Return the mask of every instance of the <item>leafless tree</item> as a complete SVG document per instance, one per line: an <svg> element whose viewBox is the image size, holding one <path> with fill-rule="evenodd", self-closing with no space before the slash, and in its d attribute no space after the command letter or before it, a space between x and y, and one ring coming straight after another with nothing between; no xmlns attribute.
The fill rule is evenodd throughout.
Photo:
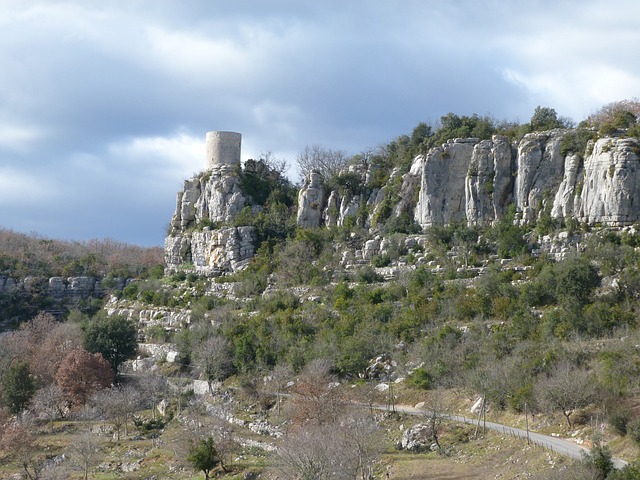
<svg viewBox="0 0 640 480"><path fill-rule="evenodd" d="M57 384L52 383L36 391L32 403L34 409L41 417L50 421L52 426L54 420L64 418L67 412L66 404L67 404L63 391Z"/></svg>
<svg viewBox="0 0 640 480"><path fill-rule="evenodd" d="M291 409L291 416L293 424L299 426L314 424L334 424L345 410L347 405L346 399L330 372L331 363L324 359L319 359L310 362L299 377L292 388Z"/></svg>
<svg viewBox="0 0 640 480"><path fill-rule="evenodd" d="M344 151L328 149L316 144L311 146L306 146L303 152L299 153L296 162L300 177L303 179L307 177L311 170L318 170L327 181L336 176L348 165L350 159Z"/></svg>
<svg viewBox="0 0 640 480"><path fill-rule="evenodd" d="M379 425L373 415L360 411L351 413L340 422L339 432L344 437L349 450L356 454L357 464L357 469L362 480L368 480L372 478L375 464L384 449L384 443Z"/></svg>
<svg viewBox="0 0 640 480"><path fill-rule="evenodd" d="M590 375L586 370L578 368L565 362L561 362L553 368L546 377L541 379L536 385L536 396L540 405L550 411L557 410L561 410L567 422L569 428L572 429L571 415L576 409L586 407L595 400L595 384Z"/></svg>
<svg viewBox="0 0 640 480"><path fill-rule="evenodd" d="M356 478L358 466L357 455L352 451L342 435L338 435L334 425L323 424L310 426L290 432L284 439L283 443L278 449L274 459L274 465L282 478L294 480L301 479L327 480L332 479L340 480Z"/></svg>
<svg viewBox="0 0 640 480"><path fill-rule="evenodd" d="M266 385L269 392L276 396L276 404L277 414L281 415L281 403L282 395L284 392L293 375L293 372L290 366L285 364L280 364L275 366L268 376Z"/></svg>
<svg viewBox="0 0 640 480"><path fill-rule="evenodd" d="M310 425L290 431L284 439L273 459L274 468L286 479L350 479L359 478L366 480L372 478L374 464L384 448L378 425L372 416L360 412L356 412L345 416L334 423Z"/></svg>
<svg viewBox="0 0 640 480"><path fill-rule="evenodd" d="M435 443L439 453L442 453L442 447L440 443L440 434L443 428L443 424L447 410L445 398L442 390L435 389L437 390L430 391L423 408L426 421L430 429L432 440Z"/></svg>
<svg viewBox="0 0 640 480"><path fill-rule="evenodd" d="M100 413L101 417L109 422L114 427L116 434L116 440L120 441L120 432L124 427L124 432L125 438L128 434L128 422L138 408L140 395L139 391L130 385L122 385L99 391L91 397L91 403Z"/></svg>
<svg viewBox="0 0 640 480"><path fill-rule="evenodd" d="M169 395L169 385L165 376L150 374L149 375L145 375L140 378L139 387L142 393L142 396L151 403L152 413L152 418L156 420L156 411L159 403Z"/></svg>
<svg viewBox="0 0 640 480"><path fill-rule="evenodd" d="M201 375L208 383L210 393L213 393L213 383L222 380L228 376L232 367L230 350L228 342L222 336L212 335L195 349L195 364Z"/></svg>
<svg viewBox="0 0 640 480"><path fill-rule="evenodd" d="M1 428L0 443L0 451L3 455L2 460L4 462L11 463L20 469L29 480L37 480L44 466L45 457L35 435L33 435L31 426L32 418L24 415L19 417L7 420Z"/></svg>
<svg viewBox="0 0 640 480"><path fill-rule="evenodd" d="M83 473L85 480L89 479L89 472L91 468L98 464L102 456L103 443L99 437L91 432L88 424L82 426L80 432L74 436L73 440L70 444L69 451L70 461L78 467Z"/></svg>

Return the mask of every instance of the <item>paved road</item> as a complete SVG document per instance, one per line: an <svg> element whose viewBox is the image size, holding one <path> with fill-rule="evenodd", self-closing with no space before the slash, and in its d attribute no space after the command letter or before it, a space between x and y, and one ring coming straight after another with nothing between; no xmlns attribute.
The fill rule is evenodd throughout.
<svg viewBox="0 0 640 480"><path fill-rule="evenodd" d="M528 435L531 442L560 454L573 458L580 459L584 453L589 453L589 449L572 442L559 438L529 431ZM447 415L449 419L458 422L481 426L486 425L486 428L526 440L528 431L487 421L486 423L474 419L456 415ZM413 407L401 405L395 405L396 411L416 416L424 416L425 411L417 409ZM622 468L629 463L619 458L612 458L616 468ZM379 408L386 410L386 407Z"/></svg>

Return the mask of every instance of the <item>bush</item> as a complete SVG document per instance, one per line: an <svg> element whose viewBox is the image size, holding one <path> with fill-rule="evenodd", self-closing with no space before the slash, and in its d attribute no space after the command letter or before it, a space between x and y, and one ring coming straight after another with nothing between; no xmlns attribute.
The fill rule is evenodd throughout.
<svg viewBox="0 0 640 480"><path fill-rule="evenodd" d="M640 417L636 417L627 423L627 432L628 436L632 439L638 444L640 445Z"/></svg>
<svg viewBox="0 0 640 480"><path fill-rule="evenodd" d="M420 367L413 372L410 376L410 382L415 386L420 389L424 390L428 390L432 388L434 383L434 380L432 376L427 370L422 367Z"/></svg>
<svg viewBox="0 0 640 480"><path fill-rule="evenodd" d="M623 436L627 435L629 423L631 415L628 409L619 408L613 411L609 416L609 424L617 434Z"/></svg>
<svg viewBox="0 0 640 480"><path fill-rule="evenodd" d="M391 258L386 254L382 254L384 255L378 255L374 256L371 260L371 265L374 267L379 268L388 266L391 262Z"/></svg>
<svg viewBox="0 0 640 480"><path fill-rule="evenodd" d="M357 281L368 284L373 283L381 282L385 279L380 275L371 267L367 266L360 269L357 274Z"/></svg>

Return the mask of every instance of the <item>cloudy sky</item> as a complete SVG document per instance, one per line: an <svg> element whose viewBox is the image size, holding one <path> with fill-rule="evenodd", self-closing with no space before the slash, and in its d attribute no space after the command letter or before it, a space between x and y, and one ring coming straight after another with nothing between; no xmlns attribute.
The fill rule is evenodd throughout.
<svg viewBox="0 0 640 480"><path fill-rule="evenodd" d="M329 0L315 1L293 0L139 0L117 1L0 0L0 227L62 239L108 238L143 245L161 245L183 180L204 168L204 137L208 130L229 130L243 133L243 160L269 152L292 163L305 146L316 144L354 154L410 132L419 121L436 122L444 113L491 115L498 119L527 122L537 105L552 107L561 115L580 121L608 102L640 96L640 3L635 0ZM293 166L289 177L298 180Z"/></svg>

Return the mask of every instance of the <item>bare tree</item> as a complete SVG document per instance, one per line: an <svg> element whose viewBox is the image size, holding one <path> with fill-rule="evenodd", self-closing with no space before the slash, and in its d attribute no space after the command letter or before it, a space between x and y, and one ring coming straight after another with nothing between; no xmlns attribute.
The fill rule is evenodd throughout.
<svg viewBox="0 0 640 480"><path fill-rule="evenodd" d="M34 410L42 417L50 421L51 428L53 425L53 421L57 419L64 418L67 412L66 404L67 404L63 391L58 385L52 383L38 390L35 394L32 402Z"/></svg>
<svg viewBox="0 0 640 480"><path fill-rule="evenodd" d="M31 418L25 415L9 420L2 426L0 438L0 450L3 454L3 460L13 464L19 468L29 480L37 480L44 466L45 455L42 452L42 448L38 443L35 435L31 434Z"/></svg>
<svg viewBox="0 0 640 480"><path fill-rule="evenodd" d="M284 439L273 460L275 466L282 478L294 480L300 479L329 480L353 479L357 476L358 464L357 455L349 446L342 435L337 434L335 425L311 425L310 426L290 432Z"/></svg>
<svg viewBox="0 0 640 480"><path fill-rule="evenodd" d="M116 440L120 441L120 432L123 427L125 438L128 434L128 422L139 406L139 391L130 385L121 385L99 391L91 397L91 402L100 413L103 418L112 424L116 432Z"/></svg>
<svg viewBox="0 0 640 480"><path fill-rule="evenodd" d="M89 472L91 468L98 464L102 456L103 443L100 438L91 432L88 425L84 425L80 433L75 436L70 444L69 451L71 462L78 466L83 473L85 480L89 479Z"/></svg>
<svg viewBox="0 0 640 480"><path fill-rule="evenodd" d="M160 402L167 397L169 390L169 385L165 376L151 374L149 375L145 375L140 378L140 387L143 397L151 403L153 421L156 419L156 411Z"/></svg>
<svg viewBox="0 0 640 480"><path fill-rule="evenodd" d="M362 480L368 480L372 478L375 464L384 449L384 443L379 425L373 415L360 412L354 412L340 422L340 427L339 431L345 440L349 450L355 453L357 462L357 470Z"/></svg>
<svg viewBox="0 0 640 480"><path fill-rule="evenodd" d="M576 367L565 362L561 362L552 369L547 377L541 379L536 385L536 396L540 405L551 411L556 410L561 410L567 422L569 428L572 429L571 415L576 409L588 406L595 398L595 383L587 371Z"/></svg>
<svg viewBox="0 0 640 480"><path fill-rule="evenodd" d="M213 383L224 379L230 374L232 366L230 348L228 343L223 337L215 335L209 338L196 348L195 357L195 364L201 375L208 383L210 393L213 393Z"/></svg>
<svg viewBox="0 0 640 480"><path fill-rule="evenodd" d="M299 153L296 162L300 177L303 179L307 177L311 170L318 170L327 181L336 176L348 165L350 159L344 151L338 150L333 150L325 148L316 144L311 146L306 146L303 152Z"/></svg>
<svg viewBox="0 0 640 480"><path fill-rule="evenodd" d="M442 453L442 447L440 443L440 434L443 428L443 423L447 410L443 390L432 390L429 394L424 404L424 415L431 434L431 440L435 443L439 453Z"/></svg>
<svg viewBox="0 0 640 480"><path fill-rule="evenodd" d="M310 362L299 377L296 383L292 388L292 398L290 403L292 408L291 417L294 425L300 426L311 424L334 424L346 408L347 402L341 390L330 372L330 363L322 358Z"/></svg>
<svg viewBox="0 0 640 480"><path fill-rule="evenodd" d="M277 414L280 415L281 411L281 399L284 392L292 377L293 372L290 366L285 364L280 364L275 366L267 378L267 387L268 391L276 396L276 402Z"/></svg>
<svg viewBox="0 0 640 480"><path fill-rule="evenodd" d="M341 417L336 423L309 425L289 432L274 457L273 464L283 478L288 479L306 478L315 480L330 479L353 479L359 477L363 480L371 479L375 463L384 448L378 424L372 416L359 412Z"/></svg>

